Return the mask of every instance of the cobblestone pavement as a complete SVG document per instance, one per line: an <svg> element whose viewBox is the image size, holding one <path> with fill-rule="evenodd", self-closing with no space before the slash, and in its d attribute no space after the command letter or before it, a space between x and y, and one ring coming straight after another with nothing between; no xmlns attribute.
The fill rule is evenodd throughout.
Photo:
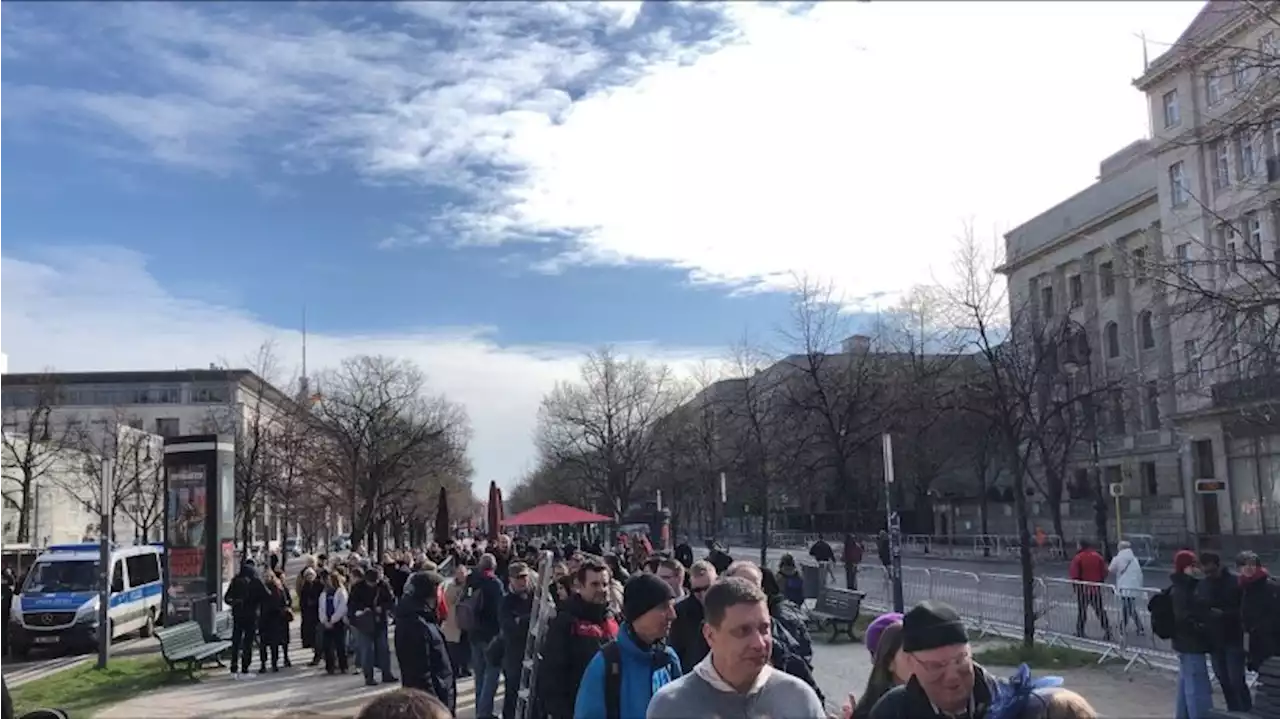
<svg viewBox="0 0 1280 719"><path fill-rule="evenodd" d="M1173 695L1176 676L1166 671L1135 668L1127 673L1114 666L1035 673L1062 675L1066 686L1086 697L1101 716L1116 719L1167 719L1173 715ZM858 693L865 687L872 664L864 645L857 643L828 644L819 639L815 644L815 677L831 705L843 703L850 691ZM998 675L1011 675L1015 669L1008 667L987 667ZM1222 698L1217 696L1216 706L1223 706Z"/></svg>

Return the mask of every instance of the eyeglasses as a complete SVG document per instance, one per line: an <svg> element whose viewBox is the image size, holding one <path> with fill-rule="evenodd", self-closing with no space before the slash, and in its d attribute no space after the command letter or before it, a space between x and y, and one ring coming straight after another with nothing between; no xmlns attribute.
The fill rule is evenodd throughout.
<svg viewBox="0 0 1280 719"><path fill-rule="evenodd" d="M690 591L694 594L702 594L708 591L710 587L692 587Z"/></svg>
<svg viewBox="0 0 1280 719"><path fill-rule="evenodd" d="M962 668L968 665L972 661L972 656L968 651L952 659L940 661L928 661L920 659L916 654L912 655L925 674L935 676L941 674L950 668Z"/></svg>

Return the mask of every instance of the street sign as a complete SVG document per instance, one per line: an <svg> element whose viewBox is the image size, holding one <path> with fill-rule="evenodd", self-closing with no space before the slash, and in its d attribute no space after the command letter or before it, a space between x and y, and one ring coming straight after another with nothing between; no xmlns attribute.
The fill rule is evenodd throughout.
<svg viewBox="0 0 1280 719"><path fill-rule="evenodd" d="M1115 498L1120 498L1124 496L1124 487L1123 483L1118 482L1114 482L1109 484L1110 497Z"/></svg>
<svg viewBox="0 0 1280 719"><path fill-rule="evenodd" d="M1225 491L1226 485L1225 480L1215 479L1197 479L1195 482L1195 491L1200 494L1210 494Z"/></svg>

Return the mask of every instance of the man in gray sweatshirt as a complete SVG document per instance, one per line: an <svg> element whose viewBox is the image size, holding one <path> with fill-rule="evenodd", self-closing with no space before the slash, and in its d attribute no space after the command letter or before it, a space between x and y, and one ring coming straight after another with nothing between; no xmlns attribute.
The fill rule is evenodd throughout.
<svg viewBox="0 0 1280 719"><path fill-rule="evenodd" d="M801 680L773 669L770 663L772 644L771 620L766 597L759 587L742 578L724 578L713 584L704 597L705 619L703 631L711 650L709 655L680 678L660 689L649 703L645 719L684 719L697 716L710 716L728 719L825 719L826 712L816 693Z"/></svg>

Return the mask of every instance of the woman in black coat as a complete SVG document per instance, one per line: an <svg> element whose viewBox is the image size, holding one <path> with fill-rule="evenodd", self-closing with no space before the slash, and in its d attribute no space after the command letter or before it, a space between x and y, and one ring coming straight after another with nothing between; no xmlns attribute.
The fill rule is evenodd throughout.
<svg viewBox="0 0 1280 719"><path fill-rule="evenodd" d="M284 663L286 667L291 666L288 655L288 629L292 616L291 595L275 573L268 570L265 574L264 580L268 591L268 596L261 606L259 622L260 664L260 672L265 672L268 649L270 649L272 672L279 672L280 647L284 646Z"/></svg>
<svg viewBox="0 0 1280 719"><path fill-rule="evenodd" d="M436 572L418 572L410 578L404 595L397 604L395 612L396 626L394 641L403 687L422 690L433 695L456 715L456 682L444 635L440 627L441 608L444 604L440 591L444 578Z"/></svg>
<svg viewBox="0 0 1280 719"><path fill-rule="evenodd" d="M319 629L319 605L321 597L324 592L324 585L318 578L314 569L308 567L302 574L299 590L299 600L301 616L301 624L300 629L303 648L310 648L314 650L310 666L317 666L322 658L322 649L321 642L317 641Z"/></svg>

